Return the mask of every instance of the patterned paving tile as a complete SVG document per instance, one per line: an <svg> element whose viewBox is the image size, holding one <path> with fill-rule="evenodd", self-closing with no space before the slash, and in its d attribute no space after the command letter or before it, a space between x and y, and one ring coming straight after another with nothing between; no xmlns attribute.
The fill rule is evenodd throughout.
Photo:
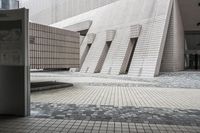
<svg viewBox="0 0 200 133"><path fill-rule="evenodd" d="M134 123L112 122L93 121L71 120L52 119L36 118L2 118L1 116L0 125L0 133L89 133L121 133L165 133L163 132L170 133L200 133L200 127L194 126L184 126L176 125L146 124Z"/></svg>
<svg viewBox="0 0 200 133"><path fill-rule="evenodd" d="M185 73L165 74L153 79L137 79L123 75L117 76L86 74L78 73L74 74L66 72L55 72L51 73L32 73L31 80L34 81L53 81L74 83L74 87L67 88L56 90L37 92L31 94L32 104L32 117L36 118L28 118L19 122L12 120L4 120L10 124L2 125L0 120L0 131L5 132L14 129L17 131L28 130L28 132L56 132L95 133L127 133L131 132L136 133L191 133L199 133L200 113L200 73ZM24 121L31 126L21 124ZM26 121L36 121L30 123ZM11 124L15 128L10 128Z"/></svg>
<svg viewBox="0 0 200 133"><path fill-rule="evenodd" d="M191 109L200 109L200 89L180 89L170 88L172 89L166 88L144 87L122 87L114 86L110 87L106 86L82 86L76 85L73 87L56 90L37 92L31 94L31 98L32 102L55 103L71 104L75 104L80 105L80 104L103 105L112 105L118 107L127 106L144 107L167 108Z"/></svg>
<svg viewBox="0 0 200 133"><path fill-rule="evenodd" d="M109 86L116 85L126 87L130 86L133 87L137 86L144 87L152 87L173 88L183 88L200 89L200 72L196 71L182 71L184 72L179 72L163 73L162 72L160 76L153 78L137 78L131 77L127 75L117 75L97 74L81 73L61 72L43 72L31 73L31 80L36 81L57 80L55 81L65 82L76 83L84 85L96 85L103 86L101 85Z"/></svg>
<svg viewBox="0 0 200 133"><path fill-rule="evenodd" d="M68 104L42 103L32 103L31 106L31 113L32 117L41 118L67 119L72 120L78 120L97 121L118 122L125 122L153 124L161 124L174 125L195 126L200 126L200 110L189 110L177 109L163 108L141 107L129 107L131 106L123 107L116 107L109 105L103 105L99 106L93 105L82 105Z"/></svg>

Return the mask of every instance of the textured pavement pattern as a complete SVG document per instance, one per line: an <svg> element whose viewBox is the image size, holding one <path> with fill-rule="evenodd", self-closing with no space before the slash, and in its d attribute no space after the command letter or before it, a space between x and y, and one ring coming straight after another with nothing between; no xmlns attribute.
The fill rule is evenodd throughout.
<svg viewBox="0 0 200 133"><path fill-rule="evenodd" d="M32 118L16 118L8 119L10 118L2 119L1 117L0 126L0 133L200 133L200 127L194 126L183 126L177 125L151 124L129 123L113 122L91 121L69 120L54 119Z"/></svg>
<svg viewBox="0 0 200 133"><path fill-rule="evenodd" d="M60 72L50 72L52 73L46 72L40 72L35 73L35 72L31 73L31 80L36 81L43 81L54 80L62 82L78 83L80 85L98 85L103 86L101 85L108 86L115 85L127 87L129 86L133 87L137 86L144 87L154 87L171 88L175 88L200 89L200 72L198 71L193 71L195 72L190 71L186 72L181 72L163 73L162 72L160 76L153 78L146 78L148 79L142 78L135 78L128 75L110 75L98 74L80 73Z"/></svg>
<svg viewBox="0 0 200 133"><path fill-rule="evenodd" d="M159 77L151 79L138 79L122 75L114 76L110 75L73 73L65 72L40 72L40 73L31 73L31 80L35 82L48 81L53 81L69 83L73 83L74 87L45 91L31 93L31 112L32 116L28 118L5 118L0 120L0 133L71 133L200 133L200 72L189 72L171 73L163 74Z"/></svg>
<svg viewBox="0 0 200 133"><path fill-rule="evenodd" d="M86 105L64 104L56 104L32 103L31 113L32 117L41 118L47 118L77 120L97 121L118 122L140 123L151 124L162 124L173 125L194 126L200 126L200 110L191 110L175 109L163 108L141 107L116 107L109 105L95 106L97 105Z"/></svg>
<svg viewBox="0 0 200 133"><path fill-rule="evenodd" d="M92 105L111 105L117 107L127 106L144 107L167 108L190 109L200 109L200 89L181 89L169 88L135 87L124 87L112 86L114 87L106 86L75 86L73 87L54 90L38 92L31 93L31 98L32 102L53 103L74 104L81 105L79 104Z"/></svg>

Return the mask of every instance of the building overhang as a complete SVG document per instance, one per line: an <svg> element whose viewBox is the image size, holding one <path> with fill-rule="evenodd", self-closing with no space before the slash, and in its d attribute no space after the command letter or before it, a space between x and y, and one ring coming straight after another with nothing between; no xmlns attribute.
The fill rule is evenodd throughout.
<svg viewBox="0 0 200 133"><path fill-rule="evenodd" d="M75 32L81 31L88 30L90 27L92 23L92 21L90 20L86 21L85 21L78 23L65 27L64 28L64 29L72 31L77 31Z"/></svg>
<svg viewBox="0 0 200 133"><path fill-rule="evenodd" d="M182 19L183 19L184 29L186 31L200 31L200 0L179 0L180 7Z"/></svg>

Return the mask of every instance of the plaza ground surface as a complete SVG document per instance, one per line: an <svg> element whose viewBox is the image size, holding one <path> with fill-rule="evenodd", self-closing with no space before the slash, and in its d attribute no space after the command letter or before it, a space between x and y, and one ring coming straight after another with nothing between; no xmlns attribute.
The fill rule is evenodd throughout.
<svg viewBox="0 0 200 133"><path fill-rule="evenodd" d="M75 132L79 133L88 132L93 133L100 132L104 133L117 132L143 132L152 133L156 132L160 133L165 132L171 133L175 132L179 133L200 132L200 72L194 72L164 73L158 77L150 79L143 79L135 78L124 75L112 76L113 75L91 74L76 73L64 72L33 72L31 75L31 81L37 82L46 81L53 81L69 83L74 83L73 87L35 92L31 93L31 116L27 118L3 119L0 122L0 132Z"/></svg>

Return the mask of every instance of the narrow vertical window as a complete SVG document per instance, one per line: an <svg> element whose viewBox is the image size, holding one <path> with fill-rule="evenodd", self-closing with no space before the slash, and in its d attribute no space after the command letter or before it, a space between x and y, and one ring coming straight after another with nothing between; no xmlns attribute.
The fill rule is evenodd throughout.
<svg viewBox="0 0 200 133"><path fill-rule="evenodd" d="M88 54L92 44L87 44L87 45L83 54L81 58L80 64L80 68L81 68Z"/></svg>
<svg viewBox="0 0 200 133"><path fill-rule="evenodd" d="M121 70L121 74L127 74L129 71L131 63L134 53L138 38L134 38L130 39L127 50L125 56L122 66Z"/></svg>
<svg viewBox="0 0 200 133"><path fill-rule="evenodd" d="M109 42L106 42L106 44L103 49L102 53L98 62L97 65L95 72L96 73L100 73L102 69L104 63L108 53L112 42L111 41L107 41Z"/></svg>

